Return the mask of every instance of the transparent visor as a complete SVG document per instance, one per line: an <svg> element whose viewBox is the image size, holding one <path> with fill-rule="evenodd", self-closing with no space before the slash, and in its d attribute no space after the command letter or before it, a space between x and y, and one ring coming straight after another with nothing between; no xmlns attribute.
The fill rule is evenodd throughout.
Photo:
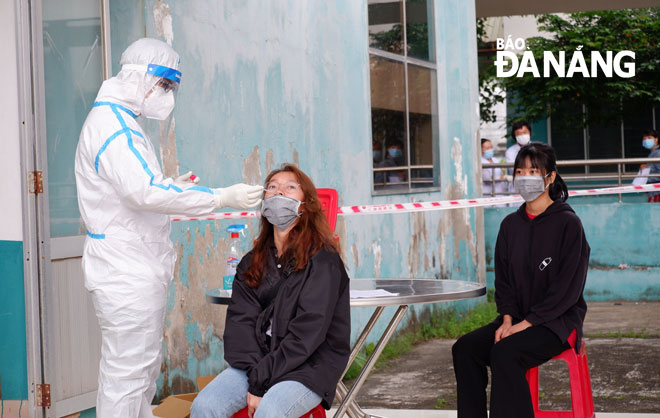
<svg viewBox="0 0 660 418"><path fill-rule="evenodd" d="M153 64L147 66L146 73L154 76L156 80L156 85L162 88L167 92L172 90L177 91L180 83L181 73L180 71L167 67Z"/></svg>
<svg viewBox="0 0 660 418"><path fill-rule="evenodd" d="M180 71L167 67L153 64L147 65L125 65L121 68L139 71L146 73L142 81L143 86L140 90L146 93L142 109L142 117L140 122L145 132L155 146L161 149L160 155L166 155L165 149L175 143L174 116L174 105L177 99L181 75ZM173 173L166 173L167 176Z"/></svg>
<svg viewBox="0 0 660 418"><path fill-rule="evenodd" d="M153 64L146 65L132 64L124 64L121 70L131 70L146 73L141 84L143 84L142 91L147 92L147 93L157 87L162 88L166 92L174 91L176 93L180 84L181 72L175 69L169 67Z"/></svg>

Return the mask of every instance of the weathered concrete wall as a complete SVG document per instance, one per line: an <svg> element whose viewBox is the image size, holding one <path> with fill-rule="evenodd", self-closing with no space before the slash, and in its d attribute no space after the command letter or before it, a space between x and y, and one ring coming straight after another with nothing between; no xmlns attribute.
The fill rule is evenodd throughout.
<svg viewBox="0 0 660 418"><path fill-rule="evenodd" d="M238 182L261 183L268 172L284 162L295 162L321 186L337 188L341 205L435 200L473 196L478 193L477 142L478 114L474 4L457 0L438 0L435 4L435 42L438 61L438 93L440 175L441 187L437 192L387 196L371 196L370 88L367 43L367 7L364 1L303 2L291 0L232 2L197 0L164 3L147 1L143 9L126 0L112 2L113 57L117 63L122 50L135 38L145 35L168 39L181 55L182 81L175 113L176 130L160 145L164 171L169 175L191 169L201 177L204 184L217 187ZM350 277L430 277L485 281L482 210L452 211L410 215L385 215L340 218L337 227ZM179 257L166 322L163 372L159 386L161 395L194 390L194 376L216 373L224 367L222 339L225 307L207 305L203 297L205 289L221 285L227 241L224 222L184 222L173 225L172 237ZM353 309L354 339L370 314L369 309ZM249 229L244 244L246 250L256 232L256 222L247 222Z"/></svg>
<svg viewBox="0 0 660 418"><path fill-rule="evenodd" d="M660 300L660 257L657 252L660 247L660 205L644 203L580 203L579 199L574 202L568 201L582 221L586 236L591 248L591 253L585 293L585 299L592 301L617 300ZM488 288L492 288L494 282L493 259L496 240L501 220L517 208L490 208L485 210L487 277Z"/></svg>

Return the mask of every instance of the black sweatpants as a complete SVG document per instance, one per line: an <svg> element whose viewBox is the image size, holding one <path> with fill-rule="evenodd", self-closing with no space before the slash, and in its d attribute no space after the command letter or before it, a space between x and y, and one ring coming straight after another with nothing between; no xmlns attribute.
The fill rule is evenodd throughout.
<svg viewBox="0 0 660 418"><path fill-rule="evenodd" d="M487 366L490 366L492 374L490 408L490 418L534 418L534 414L528 385L525 376L527 370L546 362L570 347L568 343L563 342L550 330L542 326L533 326L494 343L495 332L502 323L497 320L459 338L452 348L454 368L457 384L458 418L487 418L486 399L486 390L488 382Z"/></svg>

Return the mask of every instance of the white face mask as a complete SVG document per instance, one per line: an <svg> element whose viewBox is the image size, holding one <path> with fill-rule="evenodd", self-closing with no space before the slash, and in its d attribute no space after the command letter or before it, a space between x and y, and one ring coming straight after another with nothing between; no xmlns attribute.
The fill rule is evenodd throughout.
<svg viewBox="0 0 660 418"><path fill-rule="evenodd" d="M175 106L174 91L172 90L166 92L162 87L154 86L150 95L145 99L142 111L142 115L150 119L165 120L170 114Z"/></svg>
<svg viewBox="0 0 660 418"><path fill-rule="evenodd" d="M528 134L523 134L525 135L520 135L515 137L517 142L520 146L523 146L529 143L530 141L530 135Z"/></svg>

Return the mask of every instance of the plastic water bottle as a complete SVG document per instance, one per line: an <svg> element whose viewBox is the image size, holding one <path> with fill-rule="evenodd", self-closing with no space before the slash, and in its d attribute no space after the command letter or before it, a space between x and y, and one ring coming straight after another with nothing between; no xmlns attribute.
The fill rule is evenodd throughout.
<svg viewBox="0 0 660 418"><path fill-rule="evenodd" d="M236 272L236 269L242 257L241 245L239 237L239 233L247 226L240 224L232 225L227 228L227 232L231 233L226 264L226 271L223 280L223 289L227 290L231 290Z"/></svg>

